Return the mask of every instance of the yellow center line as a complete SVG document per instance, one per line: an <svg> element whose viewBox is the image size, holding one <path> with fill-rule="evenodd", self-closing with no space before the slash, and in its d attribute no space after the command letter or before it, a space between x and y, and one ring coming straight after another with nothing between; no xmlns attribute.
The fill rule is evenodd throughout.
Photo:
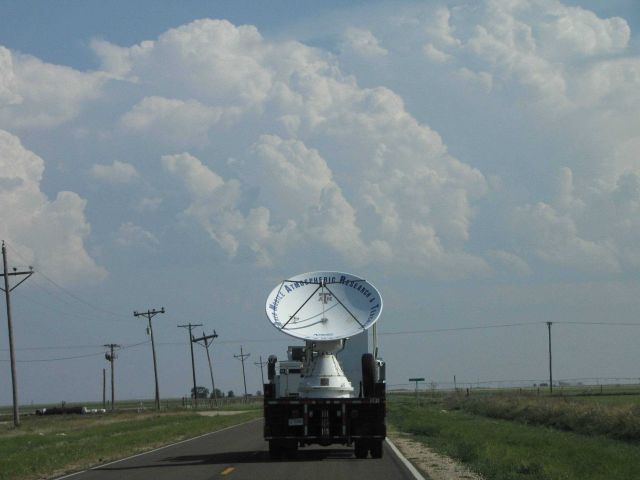
<svg viewBox="0 0 640 480"><path fill-rule="evenodd" d="M221 473L221 475L225 476L233 472L236 469L233 467L226 467Z"/></svg>

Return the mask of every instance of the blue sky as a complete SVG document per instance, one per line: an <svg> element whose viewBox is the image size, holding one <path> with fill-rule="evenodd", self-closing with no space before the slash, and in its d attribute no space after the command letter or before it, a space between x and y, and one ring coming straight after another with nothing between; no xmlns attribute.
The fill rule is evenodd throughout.
<svg viewBox="0 0 640 480"><path fill-rule="evenodd" d="M11 264L34 265L39 273L15 291L15 314L22 401L83 400L99 397L102 343L133 345L148 340L142 324L131 312L164 305L168 314L156 318L162 395L178 396L188 391L188 345L178 324L201 323L220 334L214 357L221 387L240 391L239 366L233 356L242 344L256 358L283 353L290 342L269 325L263 313L266 295L282 278L319 268L359 273L377 286L385 300L380 341L392 385L417 375L438 381L543 380L546 375L546 321L554 321L556 378L636 377L637 350L633 341L637 316L640 263L640 125L637 115L640 99L639 12L633 1L591 2L544 0L457 2L0 2L0 237L8 241ZM146 344L121 350L117 391L124 398L152 396L150 351ZM0 335L0 379L8 376L6 335ZM519 326L428 333L432 330L498 325ZM252 391L259 389L258 367L248 371ZM207 379L203 354L197 376ZM9 392L1 391L0 405L10 402ZM80 355L78 359L39 361Z"/></svg>

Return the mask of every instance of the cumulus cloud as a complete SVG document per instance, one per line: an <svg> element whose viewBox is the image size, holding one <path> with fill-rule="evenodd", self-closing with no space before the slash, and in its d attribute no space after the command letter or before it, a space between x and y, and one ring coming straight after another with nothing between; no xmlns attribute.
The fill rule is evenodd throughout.
<svg viewBox="0 0 640 480"><path fill-rule="evenodd" d="M161 206L162 202L162 198L154 196L144 197L138 201L135 206L135 210L139 212L152 212L157 210Z"/></svg>
<svg viewBox="0 0 640 480"><path fill-rule="evenodd" d="M118 246L125 247L139 246L147 249L151 249L159 244L159 241L155 235L141 227L131 222L128 222L121 224L115 236L115 241Z"/></svg>
<svg viewBox="0 0 640 480"><path fill-rule="evenodd" d="M635 212L634 200L629 200L638 170L637 109L640 105L640 60L628 55L630 30L622 18L602 19L587 10L566 6L555 0L487 1L448 8L427 6L428 15L345 30L342 49L361 56L386 56L385 62L393 63L397 36L382 28L415 28L411 61L424 62L424 71L470 91L495 96L499 104L518 105L533 123L550 119L584 132L601 132L607 152L589 172L609 172L590 182L585 171L572 163L559 175L554 196L538 199L536 191L517 208L501 207L512 212L513 238L522 239L522 249L510 254L503 244L481 257L470 252L474 220L488 194L493 205L510 203L510 177L489 176L470 165L474 155L455 158L437 132L408 112L402 97L388 87L362 88L354 75L345 75L331 53L296 42L264 39L254 26L236 26L227 21L203 19L169 30L157 38L127 47L96 40L91 45L103 64L100 74L85 74L0 50L0 119L17 119L16 125L56 125L77 115L101 90L102 82L109 81L114 105L101 135L124 142L152 143L155 157L137 160L135 164L150 182L158 181L155 162L161 154L164 173L180 180L178 188L188 195L188 203L180 206L184 217L200 225L220 248L231 257L251 250L261 264L270 264L286 250L310 242L320 250L355 265L378 263L401 270L412 269L437 277L455 278L488 274L494 269L524 274L535 268L532 259L591 272L617 272L635 255L636 223L626 221L621 211ZM29 68L60 78L74 86L36 103L37 87L28 92ZM111 181L131 181L138 172L120 155L122 162L92 167L93 177ZM150 193L134 207L139 211L151 211L168 205ZM608 234L592 226L593 211L606 212ZM487 178L498 179L504 188L489 191ZM41 108L52 118L29 115ZM504 118L482 118L490 124L504 122ZM0 185L11 186L15 179L4 179ZM383 48L373 33L386 39Z"/></svg>
<svg viewBox="0 0 640 480"><path fill-rule="evenodd" d="M511 211L510 246L516 241L520 247L517 254L526 263L540 262L596 274L615 273L637 265L637 252L631 239L637 238L637 223L629 219L634 203L617 204L620 185L633 185L631 179L639 175L640 127L640 57L633 53L629 25L623 18L601 18L585 8L568 6L557 0L486 0L482 2L458 3L454 8L426 7L418 12L411 10L407 22L395 22L405 30L413 28L411 40L422 42L423 61L441 63L437 70L426 64L422 72L426 77L440 75L464 80L469 85L475 85L511 107L502 114L511 115L516 108L529 125L554 125L570 152L567 168L562 169L555 181L539 177L531 179L536 185L527 193L534 198L518 206L508 205L509 198L503 197L500 207ZM507 256L487 253L487 259L497 268L507 261ZM499 179L504 187L492 193L497 199L516 186ZM540 198L540 182L555 193L548 198ZM516 169L520 161L516 151L511 161ZM386 30L386 38L406 33Z"/></svg>
<svg viewBox="0 0 640 480"><path fill-rule="evenodd" d="M195 157L187 153L182 154L162 156L162 164L167 171L179 177L191 195L191 203L184 212L186 216L192 218L205 229L212 239L231 257L235 257L242 245L248 247L255 253L260 264L270 264L272 260L271 249L278 249L284 242L292 226L288 224L278 230L270 227L270 210L261 206L250 209L246 215L240 210L241 194L241 185L236 179L226 181Z"/></svg>
<svg viewBox="0 0 640 480"><path fill-rule="evenodd" d="M153 96L144 98L122 117L120 122L125 131L135 134L145 133L154 138L173 145L205 145L209 142L208 135L210 129L221 121L230 122L240 115L240 109L235 107L224 108L213 106L207 106L195 100L184 101Z"/></svg>
<svg viewBox="0 0 640 480"><path fill-rule="evenodd" d="M559 214L552 206L541 202L535 205L529 205L517 209L515 220L518 234L523 245L529 246L538 257L549 264L573 268L586 272L603 273L616 273L621 270L613 244L609 241L599 242L582 238L574 220L568 215Z"/></svg>
<svg viewBox="0 0 640 480"><path fill-rule="evenodd" d="M640 176L630 171L620 175L614 185L593 181L578 188L574 185L572 171L566 167L560 170L558 178L558 193L551 203L540 202L535 205L526 205L515 209L514 220L516 230L515 234L523 246L530 248L531 252L547 263L571 268L590 273L615 273L630 269L637 269L640 264L640 249L638 241L640 237Z"/></svg>
<svg viewBox="0 0 640 480"><path fill-rule="evenodd" d="M579 55L588 56L621 51L627 46L630 38L630 27L624 19L617 17L602 19L591 11L578 7L565 6L557 2L542 2L543 8L551 13L547 19L539 24L539 44L549 56L566 55Z"/></svg>
<svg viewBox="0 0 640 480"><path fill-rule="evenodd" d="M431 43L427 43L423 48L424 54L432 61L438 63L443 63L451 59L451 55L448 54L440 50Z"/></svg>
<svg viewBox="0 0 640 480"><path fill-rule="evenodd" d="M44 163L42 159L25 148L17 137L0 129L0 204L0 208L4 212L2 225L0 225L0 236L14 246L26 260L36 268L50 273L56 271L56 278L67 284L101 280L108 273L90 257L85 248L85 242L90 233L90 226L86 220L84 212L86 201L73 192L65 191L59 192L54 200L49 200L40 189L40 183L44 169Z"/></svg>
<svg viewBox="0 0 640 480"><path fill-rule="evenodd" d="M342 49L347 52L351 52L364 57L374 57L387 55L388 51L380 45L377 39L370 30L360 28L350 27L344 32L343 39Z"/></svg>
<svg viewBox="0 0 640 480"><path fill-rule="evenodd" d="M487 253L488 257L497 268L509 274L515 274L519 276L525 276L533 274L532 270L526 261L517 255L513 254L513 253L501 250L492 250Z"/></svg>
<svg viewBox="0 0 640 480"><path fill-rule="evenodd" d="M129 183L140 175L133 165L116 160L111 165L95 164L91 170L91 174L94 178L115 184L119 183L124 184Z"/></svg>
<svg viewBox="0 0 640 480"><path fill-rule="evenodd" d="M488 271L486 261L464 252L473 216L472 203L488 191L483 174L449 155L440 135L411 116L398 95L386 88L360 88L351 76L344 76L328 54L295 42L266 42L253 26L237 27L225 21L200 20L164 33L157 40L126 48L97 43L93 46L116 76L145 84L145 95L119 119L124 131L149 133L171 149L193 150L220 143L220 133L242 139L232 152L240 161L220 164L215 170L190 153L163 156L162 165L167 172L180 177L192 200L183 213L197 222L228 255L236 255L241 248L255 252L261 263L268 263L294 241L311 238L320 246L356 264L383 261L407 267L427 269L431 275L461 276ZM382 54L372 36L353 29L351 39L361 39L369 54Z"/></svg>
<svg viewBox="0 0 640 480"><path fill-rule="evenodd" d="M263 100L272 84L270 71L260 65L262 57L274 54L254 26L236 26L225 20L203 19L165 32L156 41L146 41L129 48L118 47L104 42L94 42L93 47L102 60L103 68L131 81L144 82L148 95L166 98L191 99L206 105L231 106L243 107Z"/></svg>
<svg viewBox="0 0 640 480"><path fill-rule="evenodd" d="M569 7L556 0L529 0L518 2L486 0L475 13L468 9L460 14L460 23L474 25L472 32L465 40L459 54L466 55L470 54L492 66L503 82L514 80L529 94L535 96L538 103L556 110L597 104L625 84L637 89L637 76L630 72L637 68L637 61L602 58L608 54L614 54L624 51L629 44L630 28L625 20L617 17L606 19L599 18L592 12L579 7ZM628 72L625 78L621 71Z"/></svg>
<svg viewBox="0 0 640 480"><path fill-rule="evenodd" d="M13 67L13 62L11 52L4 47L0 46L0 107L7 105L15 104L20 102L21 98L17 91L17 84Z"/></svg>
<svg viewBox="0 0 640 480"><path fill-rule="evenodd" d="M426 32L437 44L445 46L453 47L461 45L461 40L455 36L456 27L451 24L451 11L445 7L438 7L430 16L426 24L425 29Z"/></svg>
<svg viewBox="0 0 640 480"><path fill-rule="evenodd" d="M12 53L4 47L0 47L0 128L12 129L21 129L35 127L52 127L76 118L85 102L98 98L101 94L101 87L104 81L103 76L97 73L84 73L65 66L49 64L31 56Z"/></svg>

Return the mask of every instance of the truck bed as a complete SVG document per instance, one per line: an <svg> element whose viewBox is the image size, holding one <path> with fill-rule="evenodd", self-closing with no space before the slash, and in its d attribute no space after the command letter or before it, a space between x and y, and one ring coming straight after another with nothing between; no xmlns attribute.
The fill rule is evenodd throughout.
<svg viewBox="0 0 640 480"><path fill-rule="evenodd" d="M264 440L296 440L304 444L321 444L325 445L337 443L351 444L352 440L365 439L384 439L386 435L385 414L385 398L381 397L325 399L301 398L265 398L264 405Z"/></svg>

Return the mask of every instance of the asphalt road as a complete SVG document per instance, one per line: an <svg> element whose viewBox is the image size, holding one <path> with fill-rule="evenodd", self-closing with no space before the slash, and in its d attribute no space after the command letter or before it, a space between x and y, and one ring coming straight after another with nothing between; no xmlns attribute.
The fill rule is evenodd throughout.
<svg viewBox="0 0 640 480"><path fill-rule="evenodd" d="M355 459L353 449L338 445L326 447L313 446L299 449L297 459L270 461L266 444L262 437L262 420L247 423L134 457L61 478L72 480L114 480L118 479L147 480L187 479L191 480L212 479L243 480L284 480L288 479L321 480L348 480L361 479L372 480L413 479L385 442L383 459Z"/></svg>

